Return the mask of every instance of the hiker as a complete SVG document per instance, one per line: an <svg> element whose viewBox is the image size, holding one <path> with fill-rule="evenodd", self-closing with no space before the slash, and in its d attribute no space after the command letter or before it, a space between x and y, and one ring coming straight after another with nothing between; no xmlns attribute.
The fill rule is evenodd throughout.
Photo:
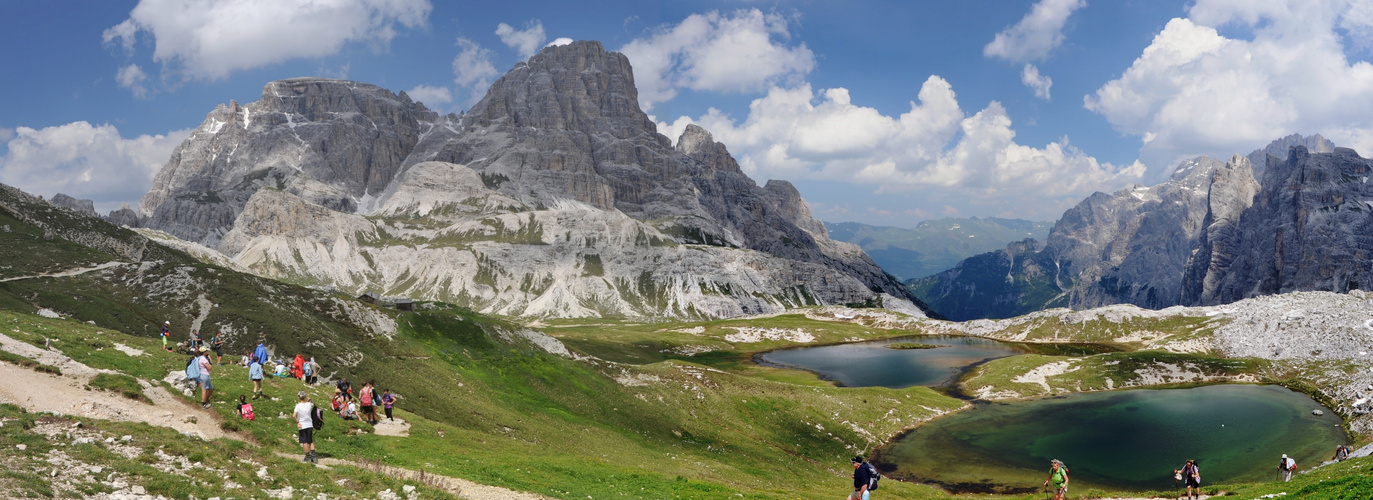
<svg viewBox="0 0 1373 500"><path fill-rule="evenodd" d="M262 397L262 382L264 377L262 362L254 357L251 360L248 369L249 377L253 384L253 399L256 400Z"/></svg>
<svg viewBox="0 0 1373 500"><path fill-rule="evenodd" d="M248 367L250 364L250 360L252 359L252 355L251 350L242 356L238 364L239 366Z"/></svg>
<svg viewBox="0 0 1373 500"><path fill-rule="evenodd" d="M309 380L310 385L318 385L318 375L320 371L320 365L318 364L313 356L311 356L308 363L311 368L310 382Z"/></svg>
<svg viewBox="0 0 1373 500"><path fill-rule="evenodd" d="M304 380L303 368L304 362L303 356L298 352L296 355L292 364L292 368L291 373L293 378Z"/></svg>
<svg viewBox="0 0 1373 500"><path fill-rule="evenodd" d="M246 395L240 395L239 399L238 412L241 418L248 420L255 420L255 416L252 405L246 401Z"/></svg>
<svg viewBox="0 0 1373 500"><path fill-rule="evenodd" d="M351 385L347 377L343 377L335 386L346 396L352 398Z"/></svg>
<svg viewBox="0 0 1373 500"><path fill-rule="evenodd" d="M211 349L215 352L217 357L216 364L222 365L224 339L222 332L218 331L212 338L211 343Z"/></svg>
<svg viewBox="0 0 1373 500"><path fill-rule="evenodd" d="M354 420L358 419L358 408L355 400L350 398L346 398L343 411L340 416L347 420Z"/></svg>
<svg viewBox="0 0 1373 500"><path fill-rule="evenodd" d="M1283 482L1289 482L1293 472L1296 468L1296 464L1295 460L1290 458L1285 454L1283 454L1278 468Z"/></svg>
<svg viewBox="0 0 1373 500"><path fill-rule="evenodd" d="M395 422L392 413L394 403L397 397L391 393L387 387L381 396L381 400L384 406L384 411L389 421Z"/></svg>
<svg viewBox="0 0 1373 500"><path fill-rule="evenodd" d="M208 358L208 349L202 346L199 350L200 355L197 359L200 369L200 381L202 392L202 408L207 409L211 408L210 397L214 392L214 388L211 382L211 364Z"/></svg>
<svg viewBox="0 0 1373 500"><path fill-rule="evenodd" d="M1343 461L1348 458L1349 454L1349 450L1347 446L1343 445L1339 445L1336 450L1333 460L1338 461Z"/></svg>
<svg viewBox="0 0 1373 500"><path fill-rule="evenodd" d="M330 404L332 410L341 416L345 405L346 401L340 390L336 388Z"/></svg>
<svg viewBox="0 0 1373 500"><path fill-rule="evenodd" d="M160 333L159 335L161 339L163 348L165 351L172 352L172 349L168 346L168 342L170 337L170 321L164 321L164 324L160 328Z"/></svg>
<svg viewBox="0 0 1373 500"><path fill-rule="evenodd" d="M870 495L869 491L871 480L870 470L862 456L856 456L851 459L854 468L853 481L853 485L854 491L848 496L848 500L869 500Z"/></svg>
<svg viewBox="0 0 1373 500"><path fill-rule="evenodd" d="M275 363L274 366L273 375L278 378L287 376L287 371L285 363Z"/></svg>
<svg viewBox="0 0 1373 500"><path fill-rule="evenodd" d="M302 461L309 463L317 463L317 458L313 441L313 437L314 427L313 418L311 414L313 405L309 400L307 393L301 390L298 394L298 404L294 407L293 414L298 426L298 440L301 445L305 455Z"/></svg>
<svg viewBox="0 0 1373 500"><path fill-rule="evenodd" d="M261 332L260 335L260 340L253 353L253 358L257 360L257 362L265 366L268 361L268 353L261 339Z"/></svg>
<svg viewBox="0 0 1373 500"><path fill-rule="evenodd" d="M199 352L199 348L201 347L201 338L198 330L192 330L190 336L190 347L192 351Z"/></svg>
<svg viewBox="0 0 1373 500"><path fill-rule="evenodd" d="M1189 459L1181 469L1174 471L1175 475L1181 474L1187 490L1187 497L1198 498L1200 494L1200 482L1199 469L1194 459Z"/></svg>
<svg viewBox="0 0 1373 500"><path fill-rule="evenodd" d="M1047 487L1051 481L1054 486L1054 500L1063 500L1066 494L1069 481L1068 470L1061 461L1054 458L1051 462L1051 470L1049 476L1043 484Z"/></svg>
<svg viewBox="0 0 1373 500"><path fill-rule="evenodd" d="M360 404L362 412L362 419L370 424L375 424L376 416L372 383L371 381L367 381L360 390L359 394Z"/></svg>
<svg viewBox="0 0 1373 500"><path fill-rule="evenodd" d="M313 376L313 367L309 361L305 361L302 366L302 379L306 385L311 385L310 381Z"/></svg>

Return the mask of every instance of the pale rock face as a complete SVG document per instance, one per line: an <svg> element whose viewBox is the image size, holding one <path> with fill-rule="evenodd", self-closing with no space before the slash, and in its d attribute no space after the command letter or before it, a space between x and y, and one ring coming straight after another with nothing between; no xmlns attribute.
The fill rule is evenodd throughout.
<svg viewBox="0 0 1373 500"><path fill-rule="evenodd" d="M1373 162L1346 148L1337 148L1319 136L1305 137L1291 135L1247 156L1236 155L1224 164L1204 156L1184 163L1169 181L1150 188L1127 189L1111 195L1097 193L1064 214L1051 231L1044 248L1020 257L1061 265L1057 292L1069 294L1068 306L1079 309L1122 303L1157 309L1175 305L1216 305L1253 297L1297 291L1345 291L1373 287L1373 213ZM942 290L966 290L956 269L936 276ZM1262 158L1263 169L1253 158Z"/></svg>
<svg viewBox="0 0 1373 500"><path fill-rule="evenodd" d="M833 268L775 257L761 252L708 246L678 244L649 225L619 213L568 200L543 210L471 216L441 205L428 208L448 222L435 229L436 217L418 218L389 204L380 211L399 216L382 218L345 214L312 204L282 191L262 190L251 200L223 243L239 263L259 273L301 282L327 283L355 293L367 290L463 304L484 313L536 317L726 317L777 312L789 307L862 301L868 298L861 282ZM391 202L409 206L411 198L398 192ZM491 192L465 199L497 199L501 195ZM447 170L451 164L433 163L428 170ZM423 175L419 169L411 169L410 175Z"/></svg>
<svg viewBox="0 0 1373 500"><path fill-rule="evenodd" d="M725 148L699 127L688 127L675 149L638 106L629 60L591 41L543 49L510 71L465 116L438 116L400 95L370 85L326 79L293 79L268 84L259 102L217 108L173 156L140 206L148 226L216 248L260 274L304 283L454 302L493 313L532 316L723 317L774 311L786 306L874 301L885 292L896 304L911 296L855 245L831 241L790 182L770 181L762 188L744 174Z"/></svg>
<svg viewBox="0 0 1373 500"><path fill-rule="evenodd" d="M174 153L138 206L140 216L148 219L145 225L213 248L255 191L264 187L288 190L326 207L352 212L364 196L379 193L392 179L423 133L435 127L440 117L409 98L372 85L320 78L299 78L268 83L260 100L241 107L236 101L217 107Z"/></svg>

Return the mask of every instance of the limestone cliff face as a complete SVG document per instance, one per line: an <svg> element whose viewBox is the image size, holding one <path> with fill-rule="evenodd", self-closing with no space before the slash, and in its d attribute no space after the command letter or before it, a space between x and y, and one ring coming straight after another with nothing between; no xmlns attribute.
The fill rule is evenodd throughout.
<svg viewBox="0 0 1373 500"><path fill-rule="evenodd" d="M967 319L1067 305L1077 310L1122 302L1151 308L1222 304L1257 296L1295 291L1345 291L1373 286L1373 201L1373 187L1368 184L1373 161L1359 157L1353 150L1332 147L1321 137L1289 136L1247 156L1235 155L1225 164L1203 157L1184 163L1169 181L1150 188L1129 189L1110 195L1098 193L1068 211L1049 233L1044 249L1027 255L1021 250L1004 252L1038 264L1037 269L1054 269L1053 280L1037 280L1011 257L970 258L951 271L913 282L912 287L938 310L952 310L954 300L964 305L951 318ZM1004 283L990 283L992 275L1004 277ZM1260 170L1252 158L1262 158L1264 168ZM1306 144L1329 152L1313 153ZM1273 154L1280 149L1287 152L1282 159Z"/></svg>
<svg viewBox="0 0 1373 500"><path fill-rule="evenodd" d="M1233 249L1234 258L1227 272L1216 277L1214 286L1203 290L1198 299L1203 304L1227 303L1250 297L1294 291L1345 291L1373 286L1373 266L1368 265L1373 256L1373 186L1369 182L1373 161L1360 157L1353 149L1335 148L1332 153L1314 154L1301 145L1291 149L1285 161L1269 164L1263 175L1262 187L1250 206L1240 215L1237 229L1229 232L1223 242Z"/></svg>
<svg viewBox="0 0 1373 500"><path fill-rule="evenodd" d="M176 151L155 178L153 187L140 201L138 210L145 226L159 229L185 239L215 247L254 192L265 187L289 191L323 206L349 212L356 210L360 202L377 194L390 183L422 135L440 122L438 115L409 99L373 85L319 78L298 78L266 84L261 99L245 106L233 102L217 107Z"/></svg>
<svg viewBox="0 0 1373 500"><path fill-rule="evenodd" d="M744 174L726 148L700 127L689 127L674 147L639 107L629 60L591 41L545 48L496 82L481 101L463 115L438 116L407 98L370 85L322 79L300 79L269 83L260 102L222 106L178 149L141 205L144 225L213 246L260 273L315 284L447 300L502 314L556 316L598 315L719 317L778 310L795 305L871 302L884 295L903 303L912 297L855 245L832 241L790 182L770 180L763 188Z"/></svg>

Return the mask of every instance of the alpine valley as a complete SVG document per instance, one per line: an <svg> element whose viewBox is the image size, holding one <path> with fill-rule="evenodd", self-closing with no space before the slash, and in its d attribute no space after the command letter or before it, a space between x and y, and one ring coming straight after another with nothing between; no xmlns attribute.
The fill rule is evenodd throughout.
<svg viewBox="0 0 1373 500"><path fill-rule="evenodd" d="M691 125L676 140L663 136L639 106L629 59L592 41L547 47L514 67L463 115L435 113L405 94L362 83L312 77L269 82L258 101L221 105L175 150L138 206L97 217L91 202L61 195L46 200L0 184L0 450L2 497L171 498L585 498L826 499L850 492L850 456L863 455L884 475L879 498L1042 498L1040 466L1063 451L1074 469L1072 498L1154 498L1175 496L1166 467L1137 458L1138 446L1172 467L1183 443L1221 443L1198 452L1208 475L1204 495L1240 498L1368 498L1373 492L1373 341L1369 171L1373 163L1318 137L1291 136L1245 157L1188 160L1163 184L1092 196L1067 212L1044 236L966 258L949 270L902 284L851 241L921 252L911 241L940 241L910 275L985 248L961 240L1043 234L1037 222L995 219L933 221L910 233L838 224L833 238L788 181L753 182L709 131ZM303 462L292 413L299 395L323 406L343 379L373 381L398 397L393 421L346 420L328 411L315 437L318 463ZM910 359L940 359L932 385L834 384L825 368L769 364L766 354L792 348L833 349L847 370L912 370ZM214 391L204 408L184 369L189 359L157 339L165 321L179 343L192 330L223 333L226 364L214 365ZM288 376L267 376L251 420L239 414L238 396L254 393L247 368L231 362L260 343L279 361L298 353L318 359L320 386ZM1277 450L1300 457L1302 469L1291 482L1266 482ZM1323 463L1336 445L1356 448L1349 461ZM1126 431L1140 424L1175 426L1176 435ZM1222 397L1267 412L1235 415Z"/></svg>

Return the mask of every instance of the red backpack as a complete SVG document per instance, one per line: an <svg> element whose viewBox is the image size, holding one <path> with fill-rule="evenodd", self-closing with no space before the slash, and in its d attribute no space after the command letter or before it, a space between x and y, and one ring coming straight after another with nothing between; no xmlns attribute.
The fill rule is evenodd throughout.
<svg viewBox="0 0 1373 500"><path fill-rule="evenodd" d="M245 403L239 407L243 418L247 420L255 420L255 417L252 405L247 403Z"/></svg>

